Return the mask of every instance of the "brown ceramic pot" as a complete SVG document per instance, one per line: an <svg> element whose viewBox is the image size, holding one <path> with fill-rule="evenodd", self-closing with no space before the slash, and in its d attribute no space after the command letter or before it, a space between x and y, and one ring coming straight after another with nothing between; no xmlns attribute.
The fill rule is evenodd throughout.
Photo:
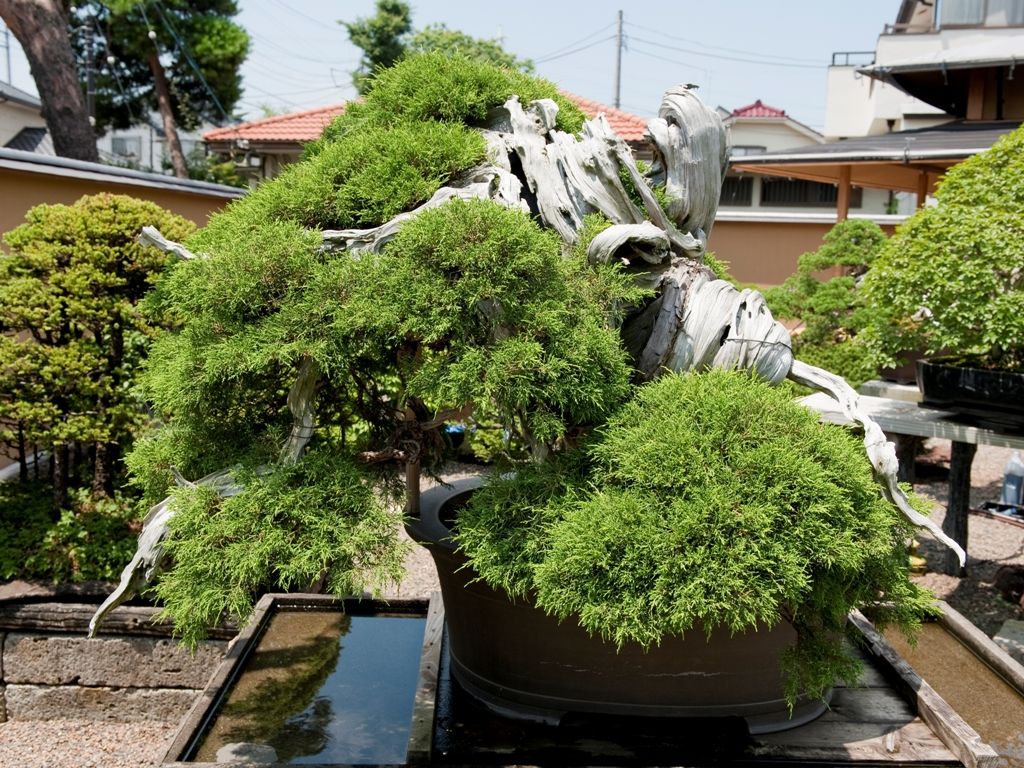
<svg viewBox="0 0 1024 768"><path fill-rule="evenodd" d="M699 627L682 637L669 637L648 650L631 643L620 649L589 634L573 621L560 622L525 600L515 600L481 582L451 541L444 508L460 503L482 483L478 477L424 491L421 501L421 518L406 525L411 537L429 550L436 564L444 603L452 674L464 688L493 709L511 716L555 720L570 712L667 717L745 717L751 733L772 732L802 725L826 711L827 703L817 699L800 701L791 714L785 701L779 665L780 655L797 641L794 629L786 623L733 636L725 629L714 630L709 639Z"/></svg>

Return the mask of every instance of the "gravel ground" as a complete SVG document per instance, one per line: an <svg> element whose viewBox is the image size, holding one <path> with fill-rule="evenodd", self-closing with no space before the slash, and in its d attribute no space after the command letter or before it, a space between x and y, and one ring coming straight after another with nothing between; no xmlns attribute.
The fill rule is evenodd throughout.
<svg viewBox="0 0 1024 768"><path fill-rule="evenodd" d="M177 723L120 723L84 720L42 721L19 721L0 724L0 768L148 768L159 764L177 728ZM1001 599L992 588L992 580L1000 565L1024 563L1024 528L971 515L969 526L969 560L966 578L956 578L930 572L914 577L991 635L995 633L1007 618L1024 619L1024 611ZM972 507L984 501L998 499L1003 469L1011 451L982 445L974 460L972 476ZM941 523L947 491L944 468L948 468L949 443L935 440L920 465L923 477L914 489L936 502L934 515ZM429 554L415 546L407 558L408 574L396 594L405 597L427 596L439 587ZM942 548L922 533L919 553L937 563Z"/></svg>

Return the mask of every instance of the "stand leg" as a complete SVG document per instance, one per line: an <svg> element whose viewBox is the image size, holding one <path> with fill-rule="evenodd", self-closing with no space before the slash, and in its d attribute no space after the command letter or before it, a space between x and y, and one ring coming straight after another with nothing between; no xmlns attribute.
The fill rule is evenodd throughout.
<svg viewBox="0 0 1024 768"><path fill-rule="evenodd" d="M901 482L916 483L915 461L918 449L923 439L915 436L894 434L890 437L894 442L898 465L897 479Z"/></svg>
<svg viewBox="0 0 1024 768"><path fill-rule="evenodd" d="M975 444L963 443L953 441L951 449L949 484L949 497L946 515L943 524L943 532L967 550L968 526L968 513L971 483L971 466L977 448ZM963 576L965 572L954 553L947 550L943 563L942 572L956 576Z"/></svg>

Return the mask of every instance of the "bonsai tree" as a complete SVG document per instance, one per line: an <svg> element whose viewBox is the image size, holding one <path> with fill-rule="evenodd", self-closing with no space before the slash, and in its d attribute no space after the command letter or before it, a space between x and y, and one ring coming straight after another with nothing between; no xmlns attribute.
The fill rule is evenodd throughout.
<svg viewBox="0 0 1024 768"><path fill-rule="evenodd" d="M228 209L182 246L163 242L182 257L163 296L184 327L155 343L144 386L165 424L130 456L136 480L154 506L137 555L92 623L166 564L155 590L185 640L193 641L225 611L245 617L259 588L322 586L341 595L379 587L398 577L403 552L395 534L401 513L381 500L404 485L388 462L405 466L406 513L416 515L420 467L432 471L445 456L444 423L498 420L531 457L516 475L550 540L517 518L517 506L495 503L460 535L483 575L514 592L536 587L541 605L576 615L595 632L651 643L696 621L733 627L792 612L808 630L792 688L820 692L826 678L849 670L832 631L855 603L886 603L889 617L910 629L926 600L899 568L907 520L928 525L895 483L892 449L840 379L793 359L787 332L770 317L760 294L719 281L702 261L719 194L726 153L722 123L685 88L670 90L650 130L657 160L645 176L602 117L589 123L546 82L477 61L434 53L411 57L376 75L364 101L352 104L301 162ZM758 478L748 511L757 561L791 535L790 522L806 517L807 529L783 554L786 584L753 605L729 597L762 588L758 577L774 566L768 557L744 579L727 563L708 573L732 573L720 595L681 600L648 623L591 619L608 600L609 577L566 552L565 571L552 561L575 541L595 552L580 534L600 518L610 536L636 537L638 549L656 528L695 527L701 500L727 500L726 491ZM786 377L837 393L851 417L863 423L870 458L850 469L851 443L766 388ZM640 584L659 578L646 559L631 558L616 577ZM687 591L679 559L670 561L659 582L674 598ZM638 615L662 599L638 589L624 603ZM685 486L694 506L676 512L668 498ZM729 535L719 515L702 520L718 538ZM578 594L562 595L554 585L579 577ZM488 540L509 554L489 567ZM741 464L704 460L730 450ZM710 368L743 371L711 378ZM704 548L709 560L731 555ZM677 425L676 442L659 447ZM780 433L761 447L764 431ZM806 495L788 495L806 481ZM828 539L820 559L810 553ZM883 483L865 486L873 471Z"/></svg>
<svg viewBox="0 0 1024 768"><path fill-rule="evenodd" d="M886 235L876 223L866 220L848 219L837 224L826 234L821 247L800 257L797 271L781 285L765 290L765 297L776 316L802 321L803 327L793 338L793 351L800 359L842 375L852 387L857 387L877 374L877 366L868 348L855 338L868 321L870 307L865 304L860 285L886 239Z"/></svg>
<svg viewBox="0 0 1024 768"><path fill-rule="evenodd" d="M109 577L126 549L116 543L132 540L128 526L134 506L130 499L115 499L123 485L125 471L120 456L147 417L142 403L131 390L149 340L164 326L162 319L146 312L144 301L172 257L158 250L141 246L134 239L143 225L156 223L172 237L185 238L195 229L192 223L152 203L114 194L89 195L70 205L38 205L27 213L25 223L3 236L9 252L0 253L0 441L13 449L22 484L5 487L0 519L17 531L17 572L22 575L88 578ZM31 477L41 478L51 492L42 514L33 517L19 499ZM40 472L40 462L48 455L50 464ZM78 549L91 541L88 556ZM29 529L36 540L27 541Z"/></svg>
<svg viewBox="0 0 1024 768"><path fill-rule="evenodd" d="M875 309L864 336L882 363L892 366L903 349L921 349L930 355L942 350L972 358L977 367L1024 370L1024 321L1019 310L1024 297L1024 223L1019 212L1024 195L1024 130L1018 129L1000 139L993 147L950 169L936 190L937 205L920 209L886 243L864 281L865 300Z"/></svg>

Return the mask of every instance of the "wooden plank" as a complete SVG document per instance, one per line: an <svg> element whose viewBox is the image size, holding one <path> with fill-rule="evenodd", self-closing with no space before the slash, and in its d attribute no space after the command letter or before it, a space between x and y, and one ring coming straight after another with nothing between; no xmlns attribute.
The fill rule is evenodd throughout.
<svg viewBox="0 0 1024 768"><path fill-rule="evenodd" d="M916 715L910 704L896 692L889 688L842 688L835 690L829 709L816 722L842 722L888 724L903 724L913 720Z"/></svg>
<svg viewBox="0 0 1024 768"><path fill-rule="evenodd" d="M881 380L871 380L863 384L858 388L858 392L863 395L915 403L920 402L922 396L920 390L916 385L904 384Z"/></svg>
<svg viewBox="0 0 1024 768"><path fill-rule="evenodd" d="M789 732L760 736L752 750L756 757L794 760L815 760L833 763L884 762L906 765L917 762L929 764L957 764L957 758L920 718L915 718L903 725L858 723L815 722Z"/></svg>
<svg viewBox="0 0 1024 768"><path fill-rule="evenodd" d="M946 602L938 601L943 613L939 621L959 640L984 662L984 663L1024 697L1024 667L1000 647L987 635Z"/></svg>
<svg viewBox="0 0 1024 768"><path fill-rule="evenodd" d="M913 669L875 629L873 625L858 610L850 613L850 623L863 636L872 652L887 663L896 674L895 679L902 691L916 707L919 715L957 758L968 768L992 768L999 762L999 755L988 745L983 742L980 737Z"/></svg>
<svg viewBox="0 0 1024 768"><path fill-rule="evenodd" d="M412 764L424 764L430 761L433 749L433 736L435 720L437 690L444 623L444 608L440 592L434 592L431 596L427 615L417 688L413 709L407 755L407 763Z"/></svg>
<svg viewBox="0 0 1024 768"><path fill-rule="evenodd" d="M861 395L859 401L862 409L876 421L886 433L912 435L941 438L963 443L978 444L1024 449L1024 436L1001 434L991 430L954 421L950 412L929 408L923 408L911 402ZM824 421L837 424L850 425L849 421L839 409L834 400L823 393L818 393L799 399L802 404L820 413Z"/></svg>
<svg viewBox="0 0 1024 768"><path fill-rule="evenodd" d="M187 759L189 753L193 748L195 739L200 737L221 696L230 686L242 668L244 660L254 649L258 638L272 614L274 595L266 594L259 600L249 621L229 647L225 658L214 672L209 682L182 721L161 763L165 764Z"/></svg>

